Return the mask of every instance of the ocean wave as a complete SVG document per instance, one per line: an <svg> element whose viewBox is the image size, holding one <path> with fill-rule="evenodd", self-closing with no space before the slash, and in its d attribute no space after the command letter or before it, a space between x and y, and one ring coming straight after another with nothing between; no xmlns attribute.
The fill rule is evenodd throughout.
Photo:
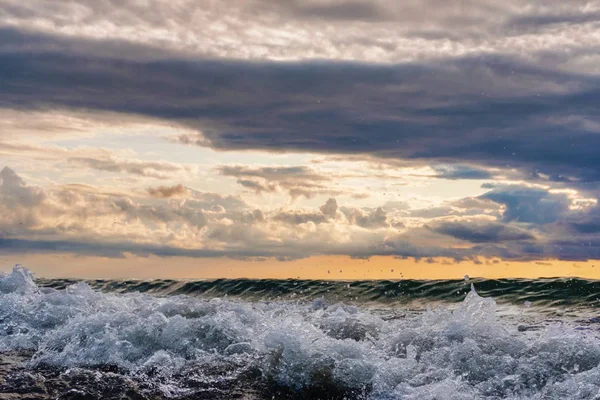
<svg viewBox="0 0 600 400"><path fill-rule="evenodd" d="M331 302L353 302L362 304L409 305L416 306L437 302L450 303L462 302L470 289L470 285L474 284L481 295L494 298L499 303L520 304L531 303L538 307L588 307L592 304L600 304L600 281L575 278L513 279L494 279L473 278L452 280L403 280L323 281L290 279L286 280L264 279L225 279L194 281L156 280L90 280L84 281L92 288L99 291L123 293L138 292L164 296L183 295L202 298L223 297L234 297L252 301L267 300L295 300L310 301L321 296ZM69 279L40 279L36 281L39 286L61 289L82 281Z"/></svg>
<svg viewBox="0 0 600 400"><path fill-rule="evenodd" d="M353 305L329 302L320 296L311 301L253 301L217 298L207 299L182 295L159 296L146 293L108 293L95 290L86 283L79 282L57 289L36 285L30 272L19 266L10 273L0 277L0 352L28 351L31 355L25 369L39 371L51 368L54 374L92 373L117 375L136 382L141 393L169 398L191 398L201 392L246 386L265 397L403 399L596 399L600 394L600 345L594 319L586 323L564 320L552 321L536 326L512 319L498 318L496 301L480 296L472 285L461 304L453 309L442 307L419 313L408 313L401 307L382 312Z"/></svg>

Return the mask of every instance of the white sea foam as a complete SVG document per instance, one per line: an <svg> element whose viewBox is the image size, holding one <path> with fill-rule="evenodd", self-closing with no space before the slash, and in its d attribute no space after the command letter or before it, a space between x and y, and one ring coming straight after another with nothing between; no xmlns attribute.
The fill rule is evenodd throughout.
<svg viewBox="0 0 600 400"><path fill-rule="evenodd" d="M12 273L0 277L0 352L27 348L36 352L31 365L46 364L65 368L115 365L138 376L174 377L181 374L192 374L195 366L228 363L238 369L254 366L260 369L265 380L299 391L318 385L330 385L339 388L365 390L372 399L467 399L490 398L528 399L596 399L600 394L600 342L592 329L575 329L571 324L558 324L536 331L519 332L516 325L497 319L495 302L489 298L481 298L473 288L460 307L454 311L439 309L403 318L383 319L380 313L342 304L327 305L321 298L312 304L283 302L248 302L217 299L205 300L184 296L158 297L138 293L120 294L95 292L85 283L74 284L63 291L37 288L26 268L16 267Z"/></svg>

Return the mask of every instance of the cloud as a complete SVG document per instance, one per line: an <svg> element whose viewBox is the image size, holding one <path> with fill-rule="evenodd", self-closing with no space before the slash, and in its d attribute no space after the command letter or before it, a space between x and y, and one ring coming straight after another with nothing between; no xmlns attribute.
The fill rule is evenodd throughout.
<svg viewBox="0 0 600 400"><path fill-rule="evenodd" d="M184 201L166 203L166 199L158 203L150 198L138 198L130 193L114 191L105 191L91 186L77 185L56 186L45 190L35 186L27 185L11 168L5 167L0 174L0 233L10 236L23 235L27 238L38 238L67 239L73 236L79 240L103 240L121 237L128 240L177 240L178 229L182 231L183 236L206 225L210 217L220 219L224 211L235 213L246 209L247 205L240 199L234 196L224 196L212 193L204 193L191 190Z"/></svg>
<svg viewBox="0 0 600 400"><path fill-rule="evenodd" d="M237 183L246 188L253 190L258 194L285 191L293 198L302 196L307 198L311 198L318 194L338 195L344 193L344 191L335 189L335 185L329 177L317 172L310 167L302 166L280 166L256 167L238 166L221 166L217 167L218 173L224 176L228 176L238 178Z"/></svg>
<svg viewBox="0 0 600 400"><path fill-rule="evenodd" d="M323 213L319 212L306 212L296 210L292 211L287 211L281 212L275 215L274 219L289 224L293 225L304 224L310 222L317 224L322 223L326 221L326 217Z"/></svg>
<svg viewBox="0 0 600 400"><path fill-rule="evenodd" d="M454 206L463 209L475 209L482 210L482 213L486 211L498 211L500 207L498 203L488 198L481 196L483 197L466 197L452 202L452 206Z"/></svg>
<svg viewBox="0 0 600 400"><path fill-rule="evenodd" d="M187 207L204 209L209 210L214 210L222 208L231 211L239 212L247 209L249 206L240 196L234 195L225 195L207 192L203 192L187 188L188 193L192 196L185 199L184 203Z"/></svg>
<svg viewBox="0 0 600 400"><path fill-rule="evenodd" d="M75 173L89 178L97 174L89 170L102 171L131 176L116 178L130 182L138 181L140 177L165 180L170 179L188 178L199 169L197 165L176 163L160 160L144 160L136 159L134 150L126 148L115 149L83 145L67 146L48 143L38 137L32 136L23 141L10 138L4 140L0 139L0 156L10 161L11 165L31 165L32 159L39 170L46 171L61 170L64 175ZM114 129L120 129L121 125L117 124ZM69 140L78 140L70 136ZM86 130L85 134L91 133Z"/></svg>
<svg viewBox="0 0 600 400"><path fill-rule="evenodd" d="M373 210L369 211L357 208L348 209L350 208L341 208L342 211L346 216L350 222L364 228L380 228L389 227L389 223L387 219L387 213L380 207Z"/></svg>
<svg viewBox="0 0 600 400"><path fill-rule="evenodd" d="M505 25L507 29L514 31L530 32L539 30L553 26L562 25L583 25L600 21L600 10L589 7L583 7L582 9L556 8L551 8L545 12L534 14L528 14L520 16L516 16L507 21Z"/></svg>
<svg viewBox="0 0 600 400"><path fill-rule="evenodd" d="M257 194L278 192L279 186L275 184L266 183L258 180L248 179L237 179L237 183L244 187L255 191Z"/></svg>
<svg viewBox="0 0 600 400"><path fill-rule="evenodd" d="M208 224L209 220L208 210L199 209L172 204L167 205L161 204L157 205L141 204L133 201L127 198L123 198L115 200L109 204L113 215L116 214L125 217L125 223L140 223L145 228L153 229L152 224L164 224L173 228L166 227L170 230L182 223L190 228L202 228ZM158 229L162 228L159 225Z"/></svg>
<svg viewBox="0 0 600 400"><path fill-rule="evenodd" d="M568 227L576 233L579 234L600 234L600 219L590 219L592 220L572 222L568 224Z"/></svg>
<svg viewBox="0 0 600 400"><path fill-rule="evenodd" d="M20 177L11 169L5 166L0 172L0 201L10 209L35 207L43 201L45 197L42 191L34 187L27 186L21 177Z"/></svg>
<svg viewBox="0 0 600 400"><path fill-rule="evenodd" d="M281 181L285 179L296 179L314 181L327 181L330 179L317 173L309 167L303 166L288 166L266 167L255 167L241 166L237 166L221 166L217 168L220 173L225 176L244 177L256 177L263 178L268 180Z"/></svg>
<svg viewBox="0 0 600 400"><path fill-rule="evenodd" d="M168 198L181 195L185 195L188 192L184 185L179 184L172 186L165 186L151 187L147 189L148 192L151 196L159 198Z"/></svg>
<svg viewBox="0 0 600 400"><path fill-rule="evenodd" d="M83 157L73 157L68 159L68 162L75 165L84 166L97 170L115 173L127 173L140 176L159 179L168 179L178 175L193 172L193 168L188 166L184 166L165 161L147 161L127 159L119 159L112 157L99 158Z"/></svg>
<svg viewBox="0 0 600 400"><path fill-rule="evenodd" d="M42 142L51 140L75 138L85 138L93 136L98 133L110 131L111 134L138 134L145 132L150 128L158 128L176 130L163 120L154 118L114 112L97 110L83 110L48 108L40 104L33 109L21 109L18 104L13 108L0 108L0 139L2 143L0 150L34 150L43 147ZM32 139L36 141L28 143L22 139ZM2 149L7 146L11 146L15 149Z"/></svg>
<svg viewBox="0 0 600 400"><path fill-rule="evenodd" d="M377 244L393 231L376 233L376 229L385 229L385 215L380 210L366 211L353 211L351 220L344 218L343 214L338 214L334 199L329 201L322 207L327 216L320 209L312 210L292 209L284 210L252 209L239 198L189 190L185 199L175 200L169 198L137 197L123 193L106 191L91 186L77 185L55 186L46 190L28 185L11 169L5 167L0 176L0 251L72 251L76 253L119 256L125 253L192 256L271 257L295 258L321 254L344 254L349 251L367 253L377 250Z"/></svg>
<svg viewBox="0 0 600 400"><path fill-rule="evenodd" d="M450 179L490 179L494 176L490 171L480 168L473 167L464 165L434 165L432 167L436 174L435 178Z"/></svg>
<svg viewBox="0 0 600 400"><path fill-rule="evenodd" d="M429 228L438 233L451 236L456 238L474 243L499 243L509 241L535 240L535 236L526 230L500 223L488 221L463 221L461 222L445 222L437 223L429 227Z"/></svg>
<svg viewBox="0 0 600 400"><path fill-rule="evenodd" d="M300 18L335 21L384 21L390 19L390 14L385 11L388 11L382 3L370 1L312 1L307 2L303 1L292 0L275 6L275 10L279 6L279 10L289 16Z"/></svg>
<svg viewBox="0 0 600 400"><path fill-rule="evenodd" d="M235 257L235 251L229 251L205 249L188 249L164 245L139 243L126 241L116 242L95 242L79 240L38 240L16 239L4 238L0 237L0 252L6 252L18 253L34 251L44 253L72 253L80 255L92 255L115 258L123 257L128 253L140 256L145 256L154 255L164 257L176 257L174 256L187 257L203 258L212 257ZM241 253L243 257L252 257L255 252L256 256L265 255L265 250L255 251L247 249Z"/></svg>
<svg viewBox="0 0 600 400"><path fill-rule="evenodd" d="M525 0L448 2L440 0L399 2L350 0L269 1L251 0L239 4L149 0L144 2L7 0L0 14L0 151L3 157L66 160L72 167L174 181L134 194L78 185L33 187L8 168L0 173L0 234L9 246L71 246L101 251L100 242L120 253L130 248L141 252L207 254L291 257L326 254L472 257L476 255L510 258L589 257L597 240L595 201L600 179L600 118L596 109L600 99L598 4L584 0L531 2ZM135 131L146 124L170 130L170 142L225 151L264 150L277 153L306 152L382 163L380 177L398 178L385 169L432 166L423 179L531 181L512 185L489 184L487 194L415 210L403 203L368 207L339 206L334 196L364 196L340 185L339 179L364 179L369 173L334 174L322 167L221 165L218 172L237 181L240 186L260 194L282 192L294 197L332 196L323 206L309 209L255 209L237 197L198 192L175 184L195 171L189 166L167 162L129 159L108 150L91 151L38 144L38 139L86 136L105 129ZM589 245L578 250L575 241L584 239ZM524 226L536 233L528 239Z"/></svg>
<svg viewBox="0 0 600 400"><path fill-rule="evenodd" d="M92 52L97 55L150 59L178 56L261 60L338 59L373 62L398 62L488 53L531 54L535 52L560 52L575 54L576 49L596 49L599 39L595 25L598 11L597 3L586 0L533 2L524 0L511 0L500 3L490 0L465 0L458 3L441 0L391 2L383 0L291 0L280 2L265 0L250 0L234 4L204 0L195 2L151 0L146 2L124 1L117 4L105 1L87 0L64 2L53 0L30 0L26 4L13 0L7 0L0 16L0 25L28 32L32 36L38 36L38 40L24 40L18 35L3 34L9 49L32 51L50 47L47 36L71 39L66 50ZM83 40L99 42L92 50L84 45Z"/></svg>
<svg viewBox="0 0 600 400"><path fill-rule="evenodd" d="M333 197L317 208L289 208L283 209L253 208L238 198L188 189L186 197L177 199L127 194L84 185L55 186L44 189L28 184L11 169L5 167L0 174L0 252L68 252L116 257L129 253L141 255L205 257L268 257L289 259L320 255L347 255L360 258L381 255L424 258L433 257L448 257L459 261L481 257L493 257L518 260L541 260L553 258L580 260L600 256L600 238L594 229L586 227L580 232L571 228L571 224L591 220L598 213L597 208L565 209L558 222L551 222L554 218L537 219L533 222L519 222L515 219L495 220L491 216L474 218L455 214L450 221L422 218L418 224L414 217L406 217L407 210L397 209L340 207ZM523 195L513 187L495 188L516 195ZM569 236L565 236L561 226L571 229ZM571 204L578 196L570 193ZM537 194L537 200L546 198Z"/></svg>
<svg viewBox="0 0 600 400"><path fill-rule="evenodd" d="M0 51L0 72L5 78L0 83L0 107L36 110L41 103L47 108L86 109L90 112L111 112L157 119L198 132L173 135L172 140L212 147L219 150L264 150L276 152L308 152L370 156L383 159L450 165L468 165L473 171L450 169L444 173L450 177L485 177L486 168L519 169L529 173L530 179L556 181L567 175L572 182L597 181L600 177L600 165L593 149L600 147L600 121L594 106L600 99L600 79L598 75L563 71L544 63L542 59L502 55L469 56L387 65L312 62L292 63L173 59L135 61L61 52L61 44L43 50L24 53L13 49ZM568 55L556 54L566 63ZM25 35L20 38L26 42L33 40ZM90 49L101 44L89 42ZM251 186L257 179L246 179Z"/></svg>
<svg viewBox="0 0 600 400"><path fill-rule="evenodd" d="M338 206L337 202L335 198L329 198L324 205L320 206L320 210L323 215L328 218L336 218L338 210Z"/></svg>
<svg viewBox="0 0 600 400"><path fill-rule="evenodd" d="M546 224L554 222L564 217L569 211L572 201L566 193L552 193L544 189L514 185L512 186L499 186L480 197L491 200L505 207L502 218L506 222L516 221L525 223L542 224Z"/></svg>

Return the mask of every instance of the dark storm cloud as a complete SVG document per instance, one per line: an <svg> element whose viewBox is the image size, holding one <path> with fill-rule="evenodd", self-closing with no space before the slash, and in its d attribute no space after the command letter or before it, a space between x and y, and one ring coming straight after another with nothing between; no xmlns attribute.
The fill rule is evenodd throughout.
<svg viewBox="0 0 600 400"><path fill-rule="evenodd" d="M49 51L21 52L4 48L0 53L1 93L0 106L24 109L47 107L82 108L152 116L198 129L203 134L186 134L174 139L186 143L199 143L223 150L262 149L273 151L307 151L327 153L368 154L379 157L411 159L418 162L465 163L525 169L553 181L565 176L572 180L594 181L600 177L600 162L596 150L600 145L598 104L600 100L600 78L557 71L544 66L501 56L485 56L388 66L341 63L253 63L226 61L132 61ZM27 36L8 30L12 36L27 43ZM60 49L63 43L56 38L56 47Z"/></svg>
<svg viewBox="0 0 600 400"><path fill-rule="evenodd" d="M401 237L394 241L390 240L375 245L362 243L357 243L350 246L344 244L323 246L316 243L302 243L298 248L273 246L269 249L263 247L220 250L206 249L188 249L177 247L138 243L123 241L118 243L110 242L63 240L33 240L6 238L0 237L0 253L72 253L80 255L92 255L117 258L130 254L146 257L152 255L163 257L194 257L198 258L217 257L243 258L248 257L274 257L287 260L307 257L309 255L348 255L355 258L367 258L377 254L391 256L415 257L419 258L440 256L453 258L458 261L472 259L471 249L451 249L433 246L416 246ZM485 248L480 247L476 249L478 255L507 256L503 258L518 259L521 255L493 246Z"/></svg>
<svg viewBox="0 0 600 400"><path fill-rule="evenodd" d="M194 257L198 258L215 257L276 257L288 259L301 258L315 254L338 255L348 255L354 258L368 258L374 255L423 258L432 257L445 257L452 258L456 261L473 260L479 257L499 257L509 260L535 260L553 258L568 260L600 259L600 238L588 243L584 246L576 240L568 239L544 244L532 243L525 245L504 246L491 243L479 244L468 249L439 247L435 246L415 245L406 239L401 237L387 240L375 245L360 243L350 246L345 245L320 247L315 245L309 246L305 244L296 249L290 248L247 248L222 250L204 249L188 249L177 247L127 242L112 243L108 242L61 240L33 240L6 238L0 237L0 253L21 253L25 252L48 253L72 253L82 255L93 255L107 257L122 257L128 254L143 256L155 255L162 257Z"/></svg>
<svg viewBox="0 0 600 400"><path fill-rule="evenodd" d="M569 208L572 203L566 194L562 193L551 193L546 190L538 188L530 188L514 185L516 186L502 186L495 188L481 197L506 206L501 220L508 222L512 221L542 225L554 222L566 216L569 212Z"/></svg>
<svg viewBox="0 0 600 400"><path fill-rule="evenodd" d="M536 238L528 231L504 224L488 221L465 221L461 222L442 222L429 227L436 232L474 243L496 243L510 241L532 240Z"/></svg>
<svg viewBox="0 0 600 400"><path fill-rule="evenodd" d="M593 219L591 220L576 222L572 222L568 224L571 229L577 234L600 234L600 219Z"/></svg>
<svg viewBox="0 0 600 400"><path fill-rule="evenodd" d="M236 251L225 251L206 249L184 249L176 247L123 242L119 243L92 242L61 240L50 240L44 241L4 238L0 237L0 253L16 253L29 252L52 253L73 253L83 255L92 255L117 258L124 257L127 253L146 257L144 256L154 255L164 257L196 257L198 258L236 256ZM255 251L249 250L240 251L240 256L250 257L255 256L268 256L270 252L262 250Z"/></svg>
<svg viewBox="0 0 600 400"><path fill-rule="evenodd" d="M107 257L123 257L127 254L142 256L156 255L162 257L194 257L198 258L217 257L278 257L287 259L302 258L307 256L305 247L294 251L290 249L280 249L274 248L270 250L263 248L253 250L245 248L238 250L184 249L176 247L134 243L119 243L65 241L42 241L4 238L0 237L0 253L21 253L26 252L49 253L73 253L83 255L93 255ZM467 259L471 256L464 251L431 247L432 248L418 248L406 242L396 243L397 248L393 250L388 246L386 250L382 251L382 255L396 255L401 254L407 257L427 257L428 255L439 254L457 259ZM381 251L374 249L368 249L361 245L350 248L342 246L327 249L311 248L316 254L347 255L363 258L371 256Z"/></svg>
<svg viewBox="0 0 600 400"><path fill-rule="evenodd" d="M493 177L493 175L491 172L484 169L469 166L461 165L442 165L440 166L434 166L432 167L437 174L435 177L445 179L489 179Z"/></svg>

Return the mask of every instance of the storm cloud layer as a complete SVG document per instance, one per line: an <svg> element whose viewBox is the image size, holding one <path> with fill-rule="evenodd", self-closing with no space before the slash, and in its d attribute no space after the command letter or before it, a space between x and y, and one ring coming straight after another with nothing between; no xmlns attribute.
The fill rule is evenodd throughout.
<svg viewBox="0 0 600 400"><path fill-rule="evenodd" d="M72 108L133 114L163 119L189 127L197 131L170 138L175 141L226 150L262 149L272 151L301 151L340 154L368 154L383 158L413 160L425 163L433 161L473 163L495 167L521 168L534 177L557 181L598 181L600 168L595 152L600 145L600 119L597 106L600 102L600 76L560 71L550 66L501 55L487 55L391 65L371 65L354 63L324 62L277 63L222 60L187 60L136 61L56 52L51 49L37 52L5 51L0 52L1 106L11 108Z"/></svg>

